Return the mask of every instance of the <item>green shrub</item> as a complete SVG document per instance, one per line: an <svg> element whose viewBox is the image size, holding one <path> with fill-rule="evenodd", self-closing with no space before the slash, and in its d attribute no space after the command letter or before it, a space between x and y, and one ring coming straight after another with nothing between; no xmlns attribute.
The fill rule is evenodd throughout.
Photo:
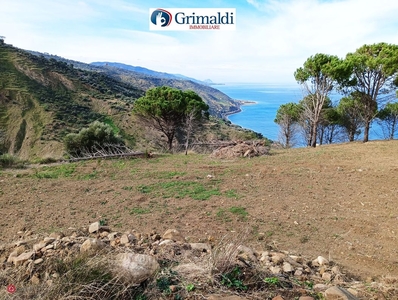
<svg viewBox="0 0 398 300"><path fill-rule="evenodd" d="M107 145L120 145L124 144L122 139L117 135L115 133L113 129L110 125L95 121L87 128L82 129L78 134L72 133L67 135L64 140L65 149L69 154L79 156L84 152L92 153L97 146L103 148L101 149L107 150Z"/></svg>
<svg viewBox="0 0 398 300"><path fill-rule="evenodd" d="M23 162L18 158L15 156L8 154L2 154L4 155L0 155L0 167L5 168L17 167L21 167L23 166Z"/></svg>

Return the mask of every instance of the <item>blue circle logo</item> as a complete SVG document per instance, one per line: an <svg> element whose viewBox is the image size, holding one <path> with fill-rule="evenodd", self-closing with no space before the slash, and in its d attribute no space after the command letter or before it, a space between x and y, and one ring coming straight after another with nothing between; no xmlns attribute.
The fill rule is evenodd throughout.
<svg viewBox="0 0 398 300"><path fill-rule="evenodd" d="M172 20L172 14L169 12L163 9L156 9L156 10L152 12L151 18L151 22L158 27L165 27L169 26Z"/></svg>

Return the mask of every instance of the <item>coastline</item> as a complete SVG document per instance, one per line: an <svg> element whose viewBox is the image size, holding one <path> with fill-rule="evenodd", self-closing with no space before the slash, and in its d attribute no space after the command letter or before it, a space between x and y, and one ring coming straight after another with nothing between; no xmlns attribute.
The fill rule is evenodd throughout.
<svg viewBox="0 0 398 300"><path fill-rule="evenodd" d="M238 103L239 107L237 110L233 111L231 111L224 113L223 118L229 121L228 116L242 112L241 106L246 105L255 105L259 103L255 101L243 100L238 100L234 99L234 101Z"/></svg>

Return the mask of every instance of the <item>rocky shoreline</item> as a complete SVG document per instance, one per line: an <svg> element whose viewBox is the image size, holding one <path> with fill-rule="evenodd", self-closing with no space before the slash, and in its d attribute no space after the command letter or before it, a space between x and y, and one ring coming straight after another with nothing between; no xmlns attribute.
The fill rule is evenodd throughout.
<svg viewBox="0 0 398 300"><path fill-rule="evenodd" d="M125 294L112 290L98 298L93 297L89 299L106 299L117 294L119 299L207 299L211 300L224 299L234 300L245 299L263 299L282 300L294 299L305 300L324 299L328 300L383 299L398 299L397 278L386 277L383 282L362 282L345 273L336 263L321 256L309 258L274 249L253 249L241 244L242 236L233 233L218 242L211 236L204 242L188 242L181 232L171 228L162 234L153 231L149 233L140 233L133 230L122 233L114 231L97 221L86 228L70 228L65 232L54 232L48 235L40 235L27 231L19 231L19 240L11 243L0 245L0 259L2 266L0 273L0 281L5 287L0 294L1 299L6 295L13 299L26 299L34 292L46 293L39 299L51 299L55 290L60 284L65 285L62 279L69 277L70 269L56 267L55 261L68 261L85 258L96 259L103 262L109 270L112 278L117 278L116 282L124 282L124 292L129 291L129 295L138 295L142 298L124 298ZM77 296L88 292L85 284L72 295ZM88 263L84 268L90 268ZM59 298L66 296L58 294Z"/></svg>
<svg viewBox="0 0 398 300"><path fill-rule="evenodd" d="M228 116L239 113L242 111L241 106L244 105L257 104L257 102L253 101L242 100L238 100L234 99L235 102L239 104L238 109L224 113L222 117L223 119L228 120Z"/></svg>

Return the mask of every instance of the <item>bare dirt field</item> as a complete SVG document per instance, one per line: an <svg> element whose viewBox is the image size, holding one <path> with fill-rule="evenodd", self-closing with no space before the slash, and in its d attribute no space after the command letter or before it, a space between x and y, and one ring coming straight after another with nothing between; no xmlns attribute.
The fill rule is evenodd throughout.
<svg viewBox="0 0 398 300"><path fill-rule="evenodd" d="M39 234L65 230L70 227L82 227L99 220L118 231L135 229L140 232L161 231L171 228L179 229L191 242L221 239L227 233L248 231L246 244L258 249L276 248L313 257L321 255L334 261L346 270L364 280L389 275L398 276L398 141L375 141L364 144L358 143L324 146L313 149L272 150L271 155L257 158L213 159L206 155L158 155L150 159L112 160L92 161L44 166L34 166L20 170L3 170L0 174L0 240L6 242L18 240L18 231L29 230Z"/></svg>

